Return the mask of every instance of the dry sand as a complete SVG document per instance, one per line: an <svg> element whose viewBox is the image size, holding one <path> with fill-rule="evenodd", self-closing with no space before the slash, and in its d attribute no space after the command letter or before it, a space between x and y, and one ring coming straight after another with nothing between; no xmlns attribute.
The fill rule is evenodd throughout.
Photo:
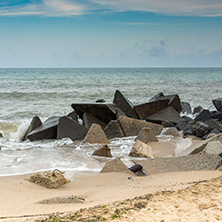
<svg viewBox="0 0 222 222"><path fill-rule="evenodd" d="M222 171L189 171L185 172L175 172L152 175L144 177L131 177L131 175L120 173L104 173L104 174L81 176L73 182L65 185L58 189L48 189L24 180L28 175L9 177L4 177L0 178L0 189L1 193L0 198L0 221L34 221L33 216L48 214L58 212L74 211L83 208L92 207L98 205L106 205L115 201L122 201L129 198L133 198L147 194L153 194L159 191L171 191L189 187L194 183L205 180L222 176ZM217 181L213 184L212 189L208 191L205 187L199 189L197 193L192 193L193 191L182 193L161 193L155 197L152 201L152 205L138 211L131 211L121 218L122 221L160 221L159 218L169 218L165 221L179 221L182 214L184 218L197 214L197 218L199 218L199 210L195 208L198 201L202 201L203 209L207 208L212 209L217 208L215 204L221 204L221 187L216 190L215 186L221 184ZM42 201L43 199L67 195L75 195L85 199L85 203L59 204L38 204L37 202ZM178 213L170 219L176 209ZM154 219L152 220L147 220L147 217ZM198 194L199 190L203 193ZM219 212L222 214L221 207ZM192 221L190 220L181 220L182 221ZM212 215L207 212L206 215ZM151 213L154 216L150 217Z"/></svg>

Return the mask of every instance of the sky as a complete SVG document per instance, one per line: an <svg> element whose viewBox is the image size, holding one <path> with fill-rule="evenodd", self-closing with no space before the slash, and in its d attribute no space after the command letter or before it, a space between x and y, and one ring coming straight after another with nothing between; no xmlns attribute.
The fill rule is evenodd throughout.
<svg viewBox="0 0 222 222"><path fill-rule="evenodd" d="M0 0L0 68L43 68L116 67L222 67L222 0L99 0Z"/></svg>

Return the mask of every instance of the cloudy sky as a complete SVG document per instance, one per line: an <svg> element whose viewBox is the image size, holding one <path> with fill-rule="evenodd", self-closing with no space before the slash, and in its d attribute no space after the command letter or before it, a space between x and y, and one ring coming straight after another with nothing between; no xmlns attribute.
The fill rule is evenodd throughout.
<svg viewBox="0 0 222 222"><path fill-rule="evenodd" d="M0 0L0 68L15 67L136 67L222 67L222 0L116 0Z"/></svg>

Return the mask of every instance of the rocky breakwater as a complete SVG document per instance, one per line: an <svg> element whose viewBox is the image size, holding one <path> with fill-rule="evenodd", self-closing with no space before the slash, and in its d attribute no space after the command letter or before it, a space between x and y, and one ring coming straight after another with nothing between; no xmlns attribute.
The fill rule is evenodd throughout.
<svg viewBox="0 0 222 222"><path fill-rule="evenodd" d="M75 103L71 105L74 111L66 116L57 116L49 117L46 121L42 122L38 117L34 117L23 140L28 139L32 141L47 139L56 139L69 138L73 140L81 140L86 143L97 143L107 145L110 139L122 137L137 136L135 143L130 153L130 157L137 158L143 157L148 159L145 161L137 161L138 164L144 165L147 174L149 168L151 172L157 172L177 170L215 169L221 165L221 155L218 143L213 143L206 151L205 149L208 143L216 140L221 144L222 120L222 98L212 100L216 110L212 111L199 107L195 108L192 112L189 102L182 102L177 94L171 95L166 95L159 93L150 99L145 103L135 105L118 90L114 94L113 103L98 102L92 103ZM176 130L181 131L184 137L193 136L203 139L201 143L186 150L177 155L182 157L160 158L153 158L151 142L157 141L157 137L165 127L172 129L167 132L173 132L171 136L179 135ZM185 114L191 114L196 115L194 119ZM113 150L110 150L109 158ZM214 145L216 150L214 154ZM146 167L146 163L150 164ZM193 154L197 155L189 156Z"/></svg>

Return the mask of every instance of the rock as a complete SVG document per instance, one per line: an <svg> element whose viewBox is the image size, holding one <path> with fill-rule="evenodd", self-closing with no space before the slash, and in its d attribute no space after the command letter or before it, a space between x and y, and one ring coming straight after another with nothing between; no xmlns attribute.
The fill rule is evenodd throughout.
<svg viewBox="0 0 222 222"><path fill-rule="evenodd" d="M171 135L175 137L180 137L181 136L178 130L176 129L178 128L172 127L168 128L162 133L165 135Z"/></svg>
<svg viewBox="0 0 222 222"><path fill-rule="evenodd" d="M179 113L182 111L182 108L179 96L176 94L174 95L168 95L163 97L170 100L169 101L168 105L172 107Z"/></svg>
<svg viewBox="0 0 222 222"><path fill-rule="evenodd" d="M147 121L151 121L157 123L161 123L163 121L168 121L176 124L180 122L182 119L182 118L179 114L173 107L169 106L166 108L165 108L146 118Z"/></svg>
<svg viewBox="0 0 222 222"><path fill-rule="evenodd" d="M186 130L187 126L187 122L183 119L177 123L176 128L181 131L181 130L184 131Z"/></svg>
<svg viewBox="0 0 222 222"><path fill-rule="evenodd" d="M186 121L188 123L194 123L194 120L191 118L187 116L183 116L182 119Z"/></svg>
<svg viewBox="0 0 222 222"><path fill-rule="evenodd" d="M222 145L220 141L213 141L211 142L210 142L207 144L205 150L204 148L204 153L211 155L216 154L214 155L218 155L222 153Z"/></svg>
<svg viewBox="0 0 222 222"><path fill-rule="evenodd" d="M153 102L158 100L164 97L164 94L161 92L160 92L154 96L148 100L150 101L148 102Z"/></svg>
<svg viewBox="0 0 222 222"><path fill-rule="evenodd" d="M122 116L127 116L121 109L117 107L115 110L116 117L118 118Z"/></svg>
<svg viewBox="0 0 222 222"><path fill-rule="evenodd" d="M170 100L168 99L163 99L159 100L142 104L134 106L134 108L136 112L140 119L145 120L146 118L167 107Z"/></svg>
<svg viewBox="0 0 222 222"><path fill-rule="evenodd" d="M25 134L23 140L27 140L28 139L27 136L29 134L35 129L41 126L42 124L42 122L38 116L34 116Z"/></svg>
<svg viewBox="0 0 222 222"><path fill-rule="evenodd" d="M134 175L134 173L128 169L128 167L122 162L120 158L116 158L116 159L108 161L100 172L101 173L115 172L130 173L128 174Z"/></svg>
<svg viewBox="0 0 222 222"><path fill-rule="evenodd" d="M96 103L103 103L107 102L103 99L100 99L96 100Z"/></svg>
<svg viewBox="0 0 222 222"><path fill-rule="evenodd" d="M80 124L72 119L65 116L60 118L57 130L57 139L68 138L72 139L73 141L77 140L81 140L84 138L88 131L88 129L84 126Z"/></svg>
<svg viewBox="0 0 222 222"><path fill-rule="evenodd" d="M111 152L111 151L108 145L105 145L103 146L97 150L94 151L92 155L95 156L111 157L112 157Z"/></svg>
<svg viewBox="0 0 222 222"><path fill-rule="evenodd" d="M111 139L120 137L124 137L125 135L118 121L116 120L112 120L106 127L104 130L105 133L108 139Z"/></svg>
<svg viewBox="0 0 222 222"><path fill-rule="evenodd" d="M219 122L214 119L210 119L206 121L205 120L205 124L207 124L209 126L210 130L217 129L220 131L222 131L222 128L220 122Z"/></svg>
<svg viewBox="0 0 222 222"><path fill-rule="evenodd" d="M162 125L165 127L174 127L175 125L169 121L165 120L167 121L162 121L161 124Z"/></svg>
<svg viewBox="0 0 222 222"><path fill-rule="evenodd" d="M36 203L40 204L60 204L75 203L84 203L84 199L82 198L77 197L77 196L72 195L70 196L60 196L47 199L45 199Z"/></svg>
<svg viewBox="0 0 222 222"><path fill-rule="evenodd" d="M217 155L199 154L195 154L197 155L192 155L180 157L157 158L156 158L144 160L136 160L135 162L138 164L142 165L144 171L147 175L161 173L167 172L184 171L205 170L214 170L218 168L222 163L222 158L221 158Z"/></svg>
<svg viewBox="0 0 222 222"><path fill-rule="evenodd" d="M56 139L57 137L57 127L59 122L60 116L54 116L49 118L44 122L43 122L41 126L38 127L32 131L27 136L28 139L32 141L47 139Z"/></svg>
<svg viewBox="0 0 222 222"><path fill-rule="evenodd" d="M31 176L28 180L29 181L47 188L52 189L58 188L64 184L68 183L69 181L64 177L63 173L57 170L52 171L54 172L50 171L37 173Z"/></svg>
<svg viewBox="0 0 222 222"><path fill-rule="evenodd" d="M220 136L221 135L217 135L215 136L210 138L206 140L203 140L198 143L195 145L191 146L185 150L179 153L177 153L177 156L184 156L196 154L202 152L208 143L208 142L217 140Z"/></svg>
<svg viewBox="0 0 222 222"><path fill-rule="evenodd" d="M84 143L85 142L92 144L98 143L101 144L106 144L110 143L107 137L106 136L106 135L102 129L100 125L96 124L92 124L92 125L89 130L87 134L84 139Z"/></svg>
<svg viewBox="0 0 222 222"><path fill-rule="evenodd" d="M196 136L201 138L209 132L210 130L208 125L202 122L198 122L197 125L196 130L195 128L195 132L193 132L194 136L195 134Z"/></svg>
<svg viewBox="0 0 222 222"><path fill-rule="evenodd" d="M203 122L208 120L211 119L211 115L209 110L203 109L196 117L194 120L195 121L203 121Z"/></svg>
<svg viewBox="0 0 222 222"><path fill-rule="evenodd" d="M129 156L136 157L148 158L149 157L153 158L152 150L151 146L148 145L137 139L134 145L129 154Z"/></svg>
<svg viewBox="0 0 222 222"><path fill-rule="evenodd" d="M217 119L221 121L222 121L222 112L218 112L211 114L211 116L213 119Z"/></svg>
<svg viewBox="0 0 222 222"><path fill-rule="evenodd" d="M194 114L200 113L203 109L203 107L202 106L198 106L194 108L193 113Z"/></svg>
<svg viewBox="0 0 222 222"><path fill-rule="evenodd" d="M142 128L147 127L151 128L152 132L153 130L154 135L159 135L163 129L163 125L162 127L161 125L148 122L142 120L132 119L134 118L124 117L123 116L118 119L118 120L121 127L123 131L125 136L137 136L141 130Z"/></svg>
<svg viewBox="0 0 222 222"><path fill-rule="evenodd" d="M3 137L3 135L0 131L0 137Z"/></svg>
<svg viewBox="0 0 222 222"><path fill-rule="evenodd" d="M185 102L181 101L180 103L182 107L182 112L188 114L192 114L192 112L191 105L187 102Z"/></svg>
<svg viewBox="0 0 222 222"><path fill-rule="evenodd" d="M159 93L150 99L149 102L152 102L165 99L169 99L168 106L171 106L180 113L182 110L182 108L179 96L176 94L172 95L168 95L164 96L162 92L160 93Z"/></svg>
<svg viewBox="0 0 222 222"><path fill-rule="evenodd" d="M78 122L78 118L76 113L74 112L76 111L74 111L70 113L66 116L68 117L77 122Z"/></svg>
<svg viewBox="0 0 222 222"><path fill-rule="evenodd" d="M83 114L87 112L92 114L94 116L108 124L111 120L115 120L116 119L116 115L115 112L116 106L115 104L101 103L77 103L71 105L72 107L80 118L83 119Z"/></svg>
<svg viewBox="0 0 222 222"><path fill-rule="evenodd" d="M87 128L89 129L93 123L99 124L102 128L103 129L105 128L107 124L103 121L99 119L92 114L87 112L86 111L83 115L83 125Z"/></svg>
<svg viewBox="0 0 222 222"><path fill-rule="evenodd" d="M138 140L143 141L141 142L148 144L146 143L157 141L157 138L154 136L156 136L151 128L147 127L144 127L144 129L143 127L136 138L136 140Z"/></svg>
<svg viewBox="0 0 222 222"><path fill-rule="evenodd" d="M132 103L126 98L125 98L119 90L116 90L114 97L113 103L118 107L129 117L138 119L138 117L134 109L134 107Z"/></svg>
<svg viewBox="0 0 222 222"><path fill-rule="evenodd" d="M213 103L215 107L218 111L222 111L222 98L220 98L212 100Z"/></svg>

